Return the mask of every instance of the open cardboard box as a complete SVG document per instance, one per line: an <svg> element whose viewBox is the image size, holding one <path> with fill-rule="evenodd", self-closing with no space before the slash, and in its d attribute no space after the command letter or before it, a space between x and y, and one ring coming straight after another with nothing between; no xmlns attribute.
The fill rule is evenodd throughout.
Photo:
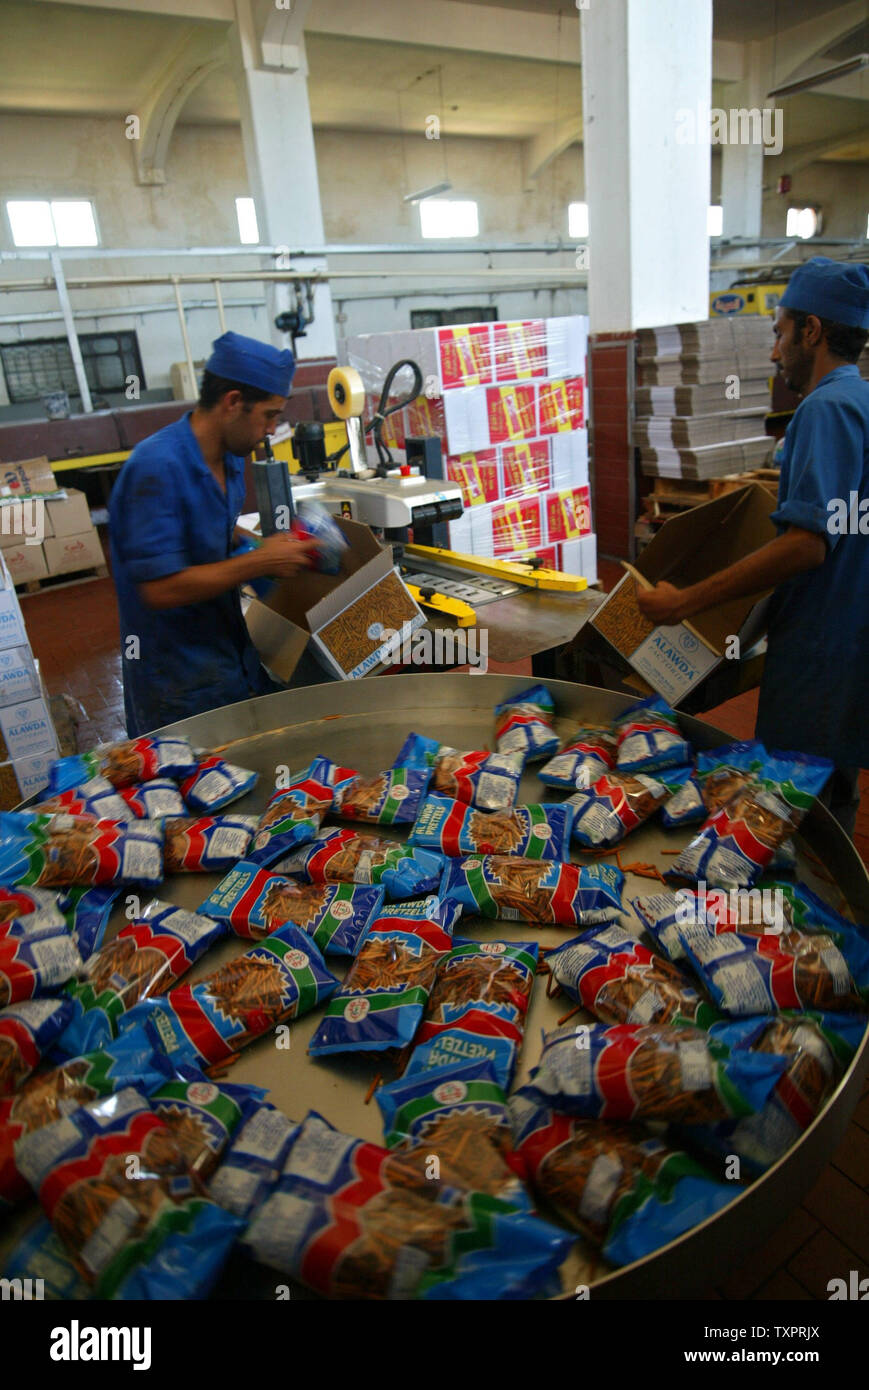
<svg viewBox="0 0 869 1390"><path fill-rule="evenodd" d="M628 572L590 619L591 626L656 691L675 707L700 685L735 650L729 639L739 637L738 653L745 654L763 633L769 594L729 601L677 625L656 627L638 611L636 586L650 587L663 580L682 588L702 580L739 560L774 538L777 530L770 517L777 500L762 486L755 483L672 517L644 549L635 567L626 566Z"/></svg>
<svg viewBox="0 0 869 1390"><path fill-rule="evenodd" d="M382 547L367 526L346 519L333 517L349 543L338 575L332 576L305 569L292 578L278 581L264 599L250 599L244 616L252 639L265 665L281 680L288 683L311 635L325 670L341 679L358 679L379 667L386 653L383 629L412 631L425 623L425 617L394 569L391 549Z"/></svg>

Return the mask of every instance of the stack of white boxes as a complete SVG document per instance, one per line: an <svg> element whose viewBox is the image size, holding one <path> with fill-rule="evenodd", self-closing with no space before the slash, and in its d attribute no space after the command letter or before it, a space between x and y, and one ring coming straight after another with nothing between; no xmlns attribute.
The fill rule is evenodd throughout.
<svg viewBox="0 0 869 1390"><path fill-rule="evenodd" d="M58 755L56 734L49 710L48 700L33 657L11 575L4 561L6 552L0 553L0 809L7 810L48 786L48 767Z"/></svg>
<svg viewBox="0 0 869 1390"><path fill-rule="evenodd" d="M406 436L438 436L442 442L447 477L462 487L466 513L450 525L450 547L457 551L504 560L537 555L545 565L596 581L596 539L592 527L588 469L588 404L586 366L588 320L584 316L476 324L351 337L339 343L338 360L361 374L368 396L366 418L373 414L388 369L407 357L421 366L425 394L386 421L383 438L392 448L403 449ZM405 385L406 373L397 379L396 397Z"/></svg>
<svg viewBox="0 0 869 1390"><path fill-rule="evenodd" d="M0 504L0 550L14 585L103 566L105 559L97 530L92 524L87 498L83 492L72 488L54 499L45 496L46 491L57 486L46 457L2 465L2 477L12 477L12 485L1 490L12 502Z"/></svg>

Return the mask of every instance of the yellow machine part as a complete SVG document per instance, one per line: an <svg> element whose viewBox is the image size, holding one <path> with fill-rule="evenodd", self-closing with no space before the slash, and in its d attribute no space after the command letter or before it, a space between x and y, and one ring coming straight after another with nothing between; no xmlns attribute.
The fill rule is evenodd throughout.
<svg viewBox="0 0 869 1390"><path fill-rule="evenodd" d="M475 626L477 618L476 612L471 606L464 602L435 591L429 598L423 598L421 588L403 579L407 589L416 602L422 607L426 607L454 618L459 628Z"/></svg>
<svg viewBox="0 0 869 1390"><path fill-rule="evenodd" d="M729 289L710 293L710 301L709 312L711 317L723 317L753 315L774 315L786 287L786 281L777 283L734 285Z"/></svg>
<svg viewBox="0 0 869 1390"><path fill-rule="evenodd" d="M464 568L480 574L502 579L521 585L545 591L564 592L581 592L589 586L585 577L570 575L543 567L535 569L529 563L494 559L433 547L411 544L404 547L404 555L421 559L436 560Z"/></svg>

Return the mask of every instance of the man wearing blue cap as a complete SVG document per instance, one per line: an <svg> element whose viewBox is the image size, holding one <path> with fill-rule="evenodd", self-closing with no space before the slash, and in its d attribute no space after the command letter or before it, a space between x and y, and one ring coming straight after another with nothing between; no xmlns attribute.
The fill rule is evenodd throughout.
<svg viewBox="0 0 869 1390"><path fill-rule="evenodd" d="M274 428L286 402L294 372L293 354L229 331L216 340L206 366L197 408L136 446L125 463L110 499L110 534L113 574L119 601L126 722L131 737L197 713L279 689L263 667L248 634L241 610L239 584L264 576L287 577L303 566L315 545L275 533L254 551L233 555L235 525L245 497L244 460Z"/></svg>
<svg viewBox="0 0 869 1390"><path fill-rule="evenodd" d="M771 515L780 532L775 540L714 576L681 590L663 582L637 596L641 611L655 623L676 623L721 603L774 588L768 615L768 649L760 693L756 734L767 746L831 757L836 768L826 792L831 810L848 833L852 833L859 801L858 770L869 767L869 528L869 383L862 381L856 364L869 335L869 267L814 257L793 273L775 317L773 358L791 388L804 396L785 434L777 508Z"/></svg>

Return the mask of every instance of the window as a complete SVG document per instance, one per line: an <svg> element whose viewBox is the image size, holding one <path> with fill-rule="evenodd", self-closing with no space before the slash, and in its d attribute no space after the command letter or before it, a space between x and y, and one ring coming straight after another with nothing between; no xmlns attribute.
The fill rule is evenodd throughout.
<svg viewBox="0 0 869 1390"><path fill-rule="evenodd" d="M46 394L59 390L78 397L78 387L67 339L38 339L0 346L0 356L10 402L14 404L38 401ZM140 391L146 388L137 338L135 331L111 331L78 335L87 381L92 394L97 397L107 392L124 393L128 375L139 377Z"/></svg>
<svg viewBox="0 0 869 1390"><path fill-rule="evenodd" d="M97 246L99 242L92 202L76 200L27 201L7 201L6 206L14 245L18 247L80 247Z"/></svg>
<svg viewBox="0 0 869 1390"><path fill-rule="evenodd" d="M431 198L422 200L419 205L422 237L427 238L474 237L479 234L478 211L477 203L472 201L457 201Z"/></svg>
<svg viewBox="0 0 869 1390"><path fill-rule="evenodd" d="M569 236L573 238L587 238L589 233L588 204L583 202L569 203L568 212L568 228Z"/></svg>
<svg viewBox="0 0 869 1390"><path fill-rule="evenodd" d="M721 237L723 230L723 205L711 205L708 207L707 222L707 233L709 237Z"/></svg>
<svg viewBox="0 0 869 1390"><path fill-rule="evenodd" d="M253 198L247 197L235 198L237 218L240 240L242 244L259 244L259 235L255 203Z"/></svg>
<svg viewBox="0 0 869 1390"><path fill-rule="evenodd" d="M808 239L816 235L820 228L820 218L819 211L811 206L803 208L789 208L787 212L786 234L788 238L795 237L802 239Z"/></svg>
<svg viewBox="0 0 869 1390"><path fill-rule="evenodd" d="M488 306L455 308L411 310L411 329L427 328L484 322L498 321L497 307Z"/></svg>

